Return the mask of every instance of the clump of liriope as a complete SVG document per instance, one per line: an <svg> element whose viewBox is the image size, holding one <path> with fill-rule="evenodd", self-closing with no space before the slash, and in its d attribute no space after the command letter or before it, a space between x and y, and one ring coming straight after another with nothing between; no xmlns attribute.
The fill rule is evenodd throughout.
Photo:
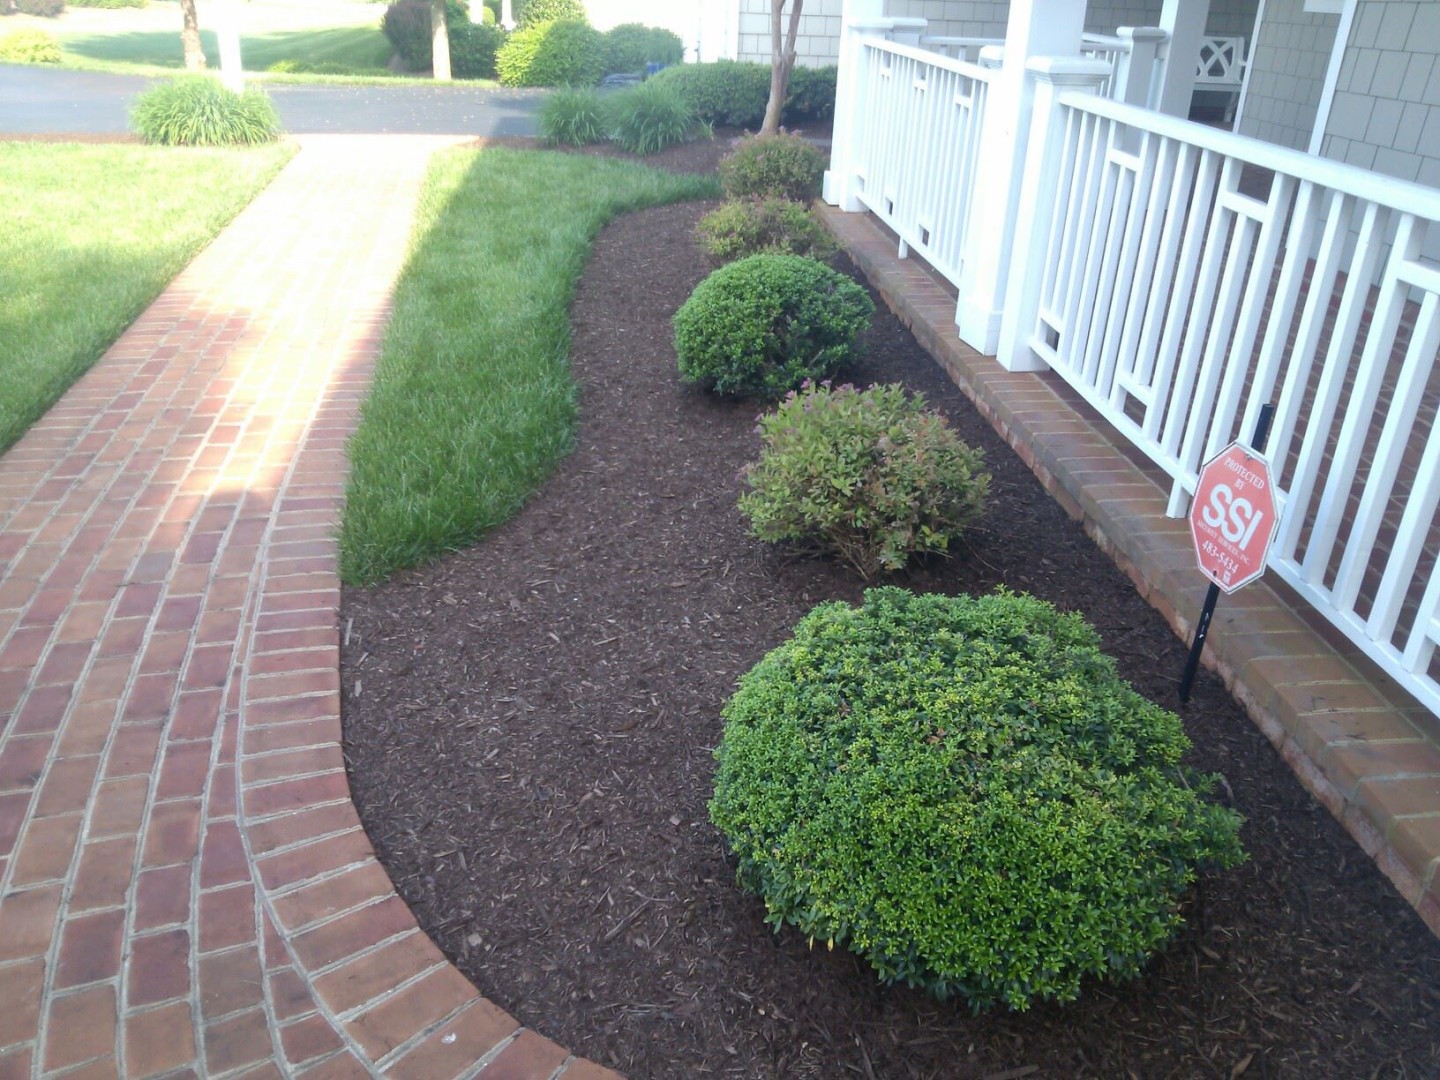
<svg viewBox="0 0 1440 1080"><path fill-rule="evenodd" d="M252 86L240 94L228 89L212 76L195 74L179 76L148 91L138 98L131 112L131 125L147 143L182 146L208 146L251 145L274 141L281 133L279 117L268 95Z"/></svg>

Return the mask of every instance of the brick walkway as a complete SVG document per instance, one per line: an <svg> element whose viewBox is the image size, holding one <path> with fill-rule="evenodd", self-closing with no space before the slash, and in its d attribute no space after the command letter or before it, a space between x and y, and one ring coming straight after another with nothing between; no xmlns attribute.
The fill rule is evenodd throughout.
<svg viewBox="0 0 1440 1080"><path fill-rule="evenodd" d="M367 384L427 159L443 138L312 136L284 172L0 462L0 1077L49 1076L469 1076L588 1080L615 1075L569 1055L481 998L419 930L373 856L350 801L339 742L337 579L333 533L344 477L343 447Z"/></svg>
<svg viewBox="0 0 1440 1080"><path fill-rule="evenodd" d="M1220 601L1204 655L1306 786L1336 816L1432 930L1440 936L1440 719L1421 706L1274 575ZM1170 482L1158 469L1139 464L1118 433L1053 374L1008 373L992 358L979 355L959 341L954 324L955 300L943 284L917 261L897 259L895 239L868 214L844 214L827 206L823 218L889 304L1068 511L1133 580L1144 597L1188 640L1200 613L1207 585L1197 569L1187 521L1165 517Z"/></svg>

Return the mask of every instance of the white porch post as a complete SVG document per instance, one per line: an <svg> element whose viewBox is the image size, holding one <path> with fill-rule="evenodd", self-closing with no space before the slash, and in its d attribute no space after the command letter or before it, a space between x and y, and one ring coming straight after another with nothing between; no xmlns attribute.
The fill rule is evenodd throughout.
<svg viewBox="0 0 1440 1080"><path fill-rule="evenodd" d="M849 213L864 209L856 197L855 152L861 121L862 102L859 91L864 82L862 68L865 58L863 44L866 38L884 37L883 14L886 0L844 0L843 4L830 168L823 175L823 200Z"/></svg>
<svg viewBox="0 0 1440 1080"><path fill-rule="evenodd" d="M1015 229L1004 313L994 354L1001 366L1010 371L1044 370L1047 365L1037 357L1027 343L1036 326L1053 208L1059 195L1059 173L1066 133L1057 100L1063 92L1097 92L1111 70L1102 60L1059 58L1036 58L1028 65L1034 79L1033 111Z"/></svg>
<svg viewBox="0 0 1440 1080"><path fill-rule="evenodd" d="M1164 0L1159 25L1169 36L1169 53L1158 103L1158 111L1183 119L1188 118L1202 42L1210 9L1210 0Z"/></svg>
<svg viewBox="0 0 1440 1080"><path fill-rule="evenodd" d="M1115 78L1116 83L1113 95L1114 100L1144 108L1152 108L1151 91L1156 81L1156 65L1161 63L1160 51L1167 38L1166 31L1155 27L1119 27L1115 36L1131 41L1129 50L1122 54Z"/></svg>
<svg viewBox="0 0 1440 1080"><path fill-rule="evenodd" d="M222 84L235 93L243 93L244 81L239 28L239 14L237 0L225 0L214 7Z"/></svg>
<svg viewBox="0 0 1440 1080"><path fill-rule="evenodd" d="M1026 64L1034 56L1077 56L1080 50L1087 0L1013 0L1010 9L1003 63L989 93L979 154L982 164L971 206L956 322L960 338L981 353L993 355L998 341L1010 263L1013 229L1026 148L1033 90L1026 73Z"/></svg>

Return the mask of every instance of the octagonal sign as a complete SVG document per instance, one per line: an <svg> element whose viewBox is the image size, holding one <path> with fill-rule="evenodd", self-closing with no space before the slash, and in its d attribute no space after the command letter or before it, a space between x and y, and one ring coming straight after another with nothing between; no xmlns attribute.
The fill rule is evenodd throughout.
<svg viewBox="0 0 1440 1080"><path fill-rule="evenodd" d="M1262 575L1279 519L1268 459L1238 441L1231 444L1202 467L1188 519L1201 571L1228 595Z"/></svg>

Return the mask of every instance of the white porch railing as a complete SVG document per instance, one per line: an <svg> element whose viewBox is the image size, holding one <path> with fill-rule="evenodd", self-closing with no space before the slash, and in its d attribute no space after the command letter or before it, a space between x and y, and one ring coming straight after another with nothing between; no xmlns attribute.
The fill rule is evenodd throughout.
<svg viewBox="0 0 1440 1080"><path fill-rule="evenodd" d="M1284 514L1270 564L1277 573L1431 709L1440 712L1435 650L1440 640L1440 573L1435 573L1440 497L1440 433L1434 429L1440 391L1440 269L1423 251L1440 236L1440 193L1089 95L1037 90L1024 209L1016 232L1005 336L1044 360L1174 479L1171 514L1183 513L1201 463L1235 437L1250 435L1262 403L1276 400L1276 420L1269 444Z"/></svg>
<svg viewBox="0 0 1440 1080"><path fill-rule="evenodd" d="M854 196L900 236L902 258L913 248L952 282L959 280L965 252L969 208L978 166L978 147L992 69L876 37L865 41L860 48L856 87L860 113L847 167L854 173Z"/></svg>

